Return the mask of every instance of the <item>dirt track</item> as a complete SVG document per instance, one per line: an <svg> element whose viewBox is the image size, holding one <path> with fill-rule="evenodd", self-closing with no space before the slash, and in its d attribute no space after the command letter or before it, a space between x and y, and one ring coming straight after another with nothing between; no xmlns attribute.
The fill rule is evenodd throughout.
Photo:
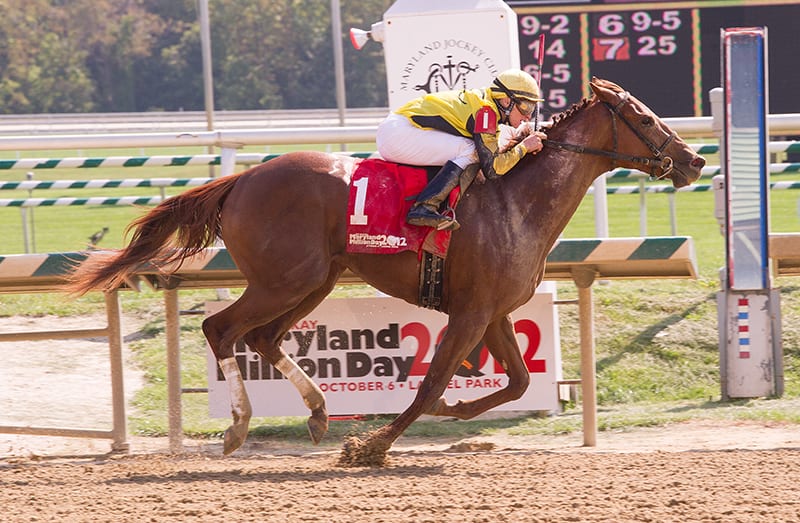
<svg viewBox="0 0 800 523"><path fill-rule="evenodd" d="M4 521L174 521L347 522L649 521L800 522L800 438L794 437L792 427L681 425L659 430L649 429L630 433L601 434L598 449L581 448L579 436L544 438L501 437L453 442L405 441L391 453L389 466L382 469L336 467L337 451L283 448L266 442L252 442L231 457L222 457L218 443L187 447L186 454L174 455L144 449L166 444L163 440L134 440L142 451L128 455L50 455L7 456L0 460L0 503ZM745 441L746 433L765 438ZM673 451L654 451L655 445Z"/></svg>
<svg viewBox="0 0 800 523"><path fill-rule="evenodd" d="M171 522L213 521L304 522L470 522L643 521L800 522L800 431L794 426L694 423L622 433L599 433L597 449L582 448L581 435L521 437L517 436L426 441L402 437L390 455L389 467L381 469L337 468L339 442L328 441L320 448L280 445L267 441L251 441L231 457L222 457L220 442L186 442L187 453L170 456L166 439L131 438L131 455L108 455L110 441L0 434L0 521ZM4 344L5 355L18 364L0 370L0 423L51 425L52 421L91 426L109 421L107 357L96 341L83 341L75 350L63 342L42 346L36 343ZM138 376L126 377L129 386Z"/></svg>

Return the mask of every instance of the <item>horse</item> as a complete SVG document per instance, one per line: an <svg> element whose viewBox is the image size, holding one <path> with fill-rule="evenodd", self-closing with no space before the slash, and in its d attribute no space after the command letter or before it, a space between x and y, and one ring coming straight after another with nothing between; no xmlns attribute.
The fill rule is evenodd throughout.
<svg viewBox="0 0 800 523"><path fill-rule="evenodd" d="M543 276L547 255L596 178L616 167L637 168L681 188L697 180L706 161L643 103L611 81L593 77L589 85L593 94L552 118L542 152L526 156L502 178L473 183L457 206L461 228L453 232L444 265L440 310L448 315L447 327L412 403L389 423L362 438L352 438L344 443L340 460L343 465L382 465L393 444L422 413L467 419L522 396L530 381L514 332L510 313L531 299ZM247 436L252 410L234 354L234 345L240 338L293 383L309 410L308 427L311 440L317 444L329 428L324 393L280 346L289 328L312 311L331 291L346 268L379 291L419 306L420 258L411 250L393 254L353 254L346 251L346 225L350 175L361 159L319 152L302 151L285 154L268 162L192 189L166 200L130 224L130 244L101 261L84 263L74 270L67 290L79 294L95 289L117 289L143 263L162 265L181 262L221 239L248 283L241 296L230 306L206 319L201 326L229 387L233 424L225 431L223 453L228 455L242 445ZM478 399L448 403L442 396L458 368L480 341L508 375L507 386Z"/></svg>

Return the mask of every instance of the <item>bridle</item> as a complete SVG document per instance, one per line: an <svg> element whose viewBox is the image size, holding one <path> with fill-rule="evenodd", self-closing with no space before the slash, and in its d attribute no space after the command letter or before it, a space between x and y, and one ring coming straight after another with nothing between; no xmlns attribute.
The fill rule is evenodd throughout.
<svg viewBox="0 0 800 523"><path fill-rule="evenodd" d="M614 145L614 151L592 148L580 145L546 139L542 143L547 146L583 154L602 156L617 160L640 164L646 168L650 168L650 175L659 180L666 178L673 171L673 161L671 157L664 155L664 151L676 137L674 131L669 135L661 146L657 146L627 119L620 111L621 106L628 103L629 93L625 92L621 100L615 106L607 102L602 102L611 113ZM616 120L618 116L651 152L654 157L649 157L630 155L618 152L618 132ZM656 177L655 170L661 168L661 175Z"/></svg>

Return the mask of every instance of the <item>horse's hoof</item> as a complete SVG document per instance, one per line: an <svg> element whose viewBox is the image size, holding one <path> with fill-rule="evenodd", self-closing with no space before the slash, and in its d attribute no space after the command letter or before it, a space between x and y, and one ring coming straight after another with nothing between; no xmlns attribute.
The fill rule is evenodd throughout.
<svg viewBox="0 0 800 523"><path fill-rule="evenodd" d="M224 442L223 454L227 456L242 446L247 436L247 430L246 425L243 431L238 429L233 425L225 430L223 444Z"/></svg>
<svg viewBox="0 0 800 523"><path fill-rule="evenodd" d="M326 408L323 406L313 410L311 415L308 419L307 424L310 436L312 441L315 445L319 443L327 432L328 430L328 416Z"/></svg>
<svg viewBox="0 0 800 523"><path fill-rule="evenodd" d="M386 465L387 461L387 453L391 445L391 441L381 437L380 432L373 432L365 441L355 436L348 437L345 441L338 461L338 465L344 467L382 467Z"/></svg>

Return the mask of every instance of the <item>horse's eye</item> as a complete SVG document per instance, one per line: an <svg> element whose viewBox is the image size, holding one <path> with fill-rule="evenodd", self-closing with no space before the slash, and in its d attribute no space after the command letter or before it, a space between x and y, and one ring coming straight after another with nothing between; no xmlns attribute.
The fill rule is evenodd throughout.
<svg viewBox="0 0 800 523"><path fill-rule="evenodd" d="M647 126L652 126L654 123L654 121L652 117L647 116L642 119L642 125Z"/></svg>

